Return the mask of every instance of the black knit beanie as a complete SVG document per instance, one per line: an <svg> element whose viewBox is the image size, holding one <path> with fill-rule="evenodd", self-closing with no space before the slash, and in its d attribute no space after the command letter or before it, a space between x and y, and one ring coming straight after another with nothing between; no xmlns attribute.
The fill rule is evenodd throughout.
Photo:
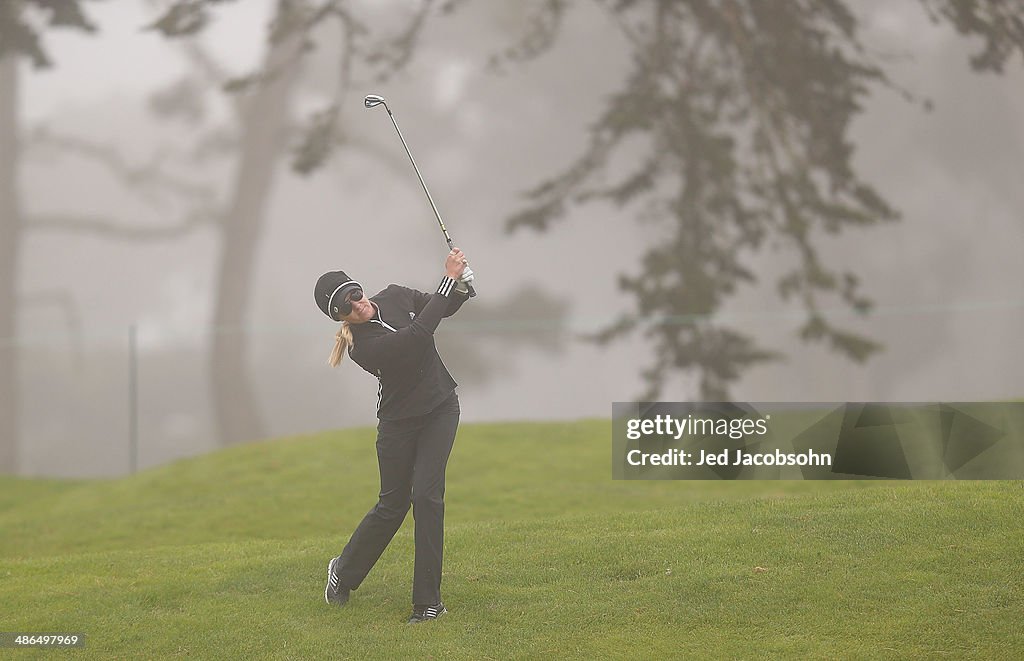
<svg viewBox="0 0 1024 661"><path fill-rule="evenodd" d="M339 308L344 301L347 293L355 289L362 289L362 285L353 280L344 271L333 271L324 274L318 279L314 291L316 302L321 311L334 321L341 321Z"/></svg>

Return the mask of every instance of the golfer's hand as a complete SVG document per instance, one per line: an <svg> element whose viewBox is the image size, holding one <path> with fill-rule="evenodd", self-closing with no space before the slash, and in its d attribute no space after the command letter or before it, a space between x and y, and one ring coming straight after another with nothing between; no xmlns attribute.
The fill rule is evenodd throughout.
<svg viewBox="0 0 1024 661"><path fill-rule="evenodd" d="M445 265L447 276L459 281L468 262L463 252L456 247L450 251L446 259Z"/></svg>

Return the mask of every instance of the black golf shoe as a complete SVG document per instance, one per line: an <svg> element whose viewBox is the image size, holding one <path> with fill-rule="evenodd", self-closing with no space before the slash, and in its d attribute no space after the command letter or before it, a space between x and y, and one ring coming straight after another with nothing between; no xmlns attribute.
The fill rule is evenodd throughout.
<svg viewBox="0 0 1024 661"><path fill-rule="evenodd" d="M328 604L333 604L339 606L343 606L348 602L350 595L350 591L347 587L342 586L335 572L335 568L337 563L340 558L336 557L329 562L327 577L327 583L325 589L325 599Z"/></svg>
<svg viewBox="0 0 1024 661"><path fill-rule="evenodd" d="M420 623L435 620L448 612L443 603L439 602L437 604L426 606L414 606L413 612L408 621L409 624Z"/></svg>

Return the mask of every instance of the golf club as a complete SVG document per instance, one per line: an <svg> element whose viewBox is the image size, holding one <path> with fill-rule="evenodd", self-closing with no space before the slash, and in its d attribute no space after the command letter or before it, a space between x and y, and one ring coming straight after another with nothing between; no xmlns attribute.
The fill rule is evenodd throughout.
<svg viewBox="0 0 1024 661"><path fill-rule="evenodd" d="M446 228L406 142L390 109L382 96L370 94L364 98L364 106L369 109L380 105L384 105L412 164L446 241L450 249L454 248L454 244ZM469 297L474 297L476 293L471 283L474 274L467 264L462 279L467 285Z"/></svg>

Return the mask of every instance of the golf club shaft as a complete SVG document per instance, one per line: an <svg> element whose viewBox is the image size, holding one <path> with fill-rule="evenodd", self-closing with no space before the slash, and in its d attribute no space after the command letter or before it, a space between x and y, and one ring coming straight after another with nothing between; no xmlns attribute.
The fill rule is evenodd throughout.
<svg viewBox="0 0 1024 661"><path fill-rule="evenodd" d="M397 132L405 150L411 162L432 209L439 224L441 230L450 249L454 249L454 244L444 224L442 219L408 146L393 114L386 102L382 102ZM471 284L467 284L468 292L470 297L476 296L476 292Z"/></svg>

